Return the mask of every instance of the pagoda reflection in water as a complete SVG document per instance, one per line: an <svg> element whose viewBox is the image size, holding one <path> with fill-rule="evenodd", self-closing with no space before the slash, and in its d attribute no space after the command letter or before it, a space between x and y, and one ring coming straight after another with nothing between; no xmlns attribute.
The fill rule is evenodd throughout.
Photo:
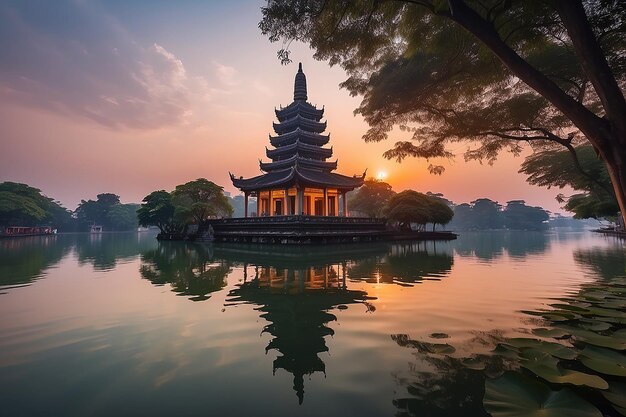
<svg viewBox="0 0 626 417"><path fill-rule="evenodd" d="M325 373L325 364L318 354L329 351L324 337L334 335L334 330L327 325L338 318L330 312L335 308L344 309L350 304L362 303L366 312L374 309L367 301L371 299L365 291L349 290L346 285L347 274L346 259L350 259L355 254L338 256L336 251L325 249L317 253L310 251L299 258L292 258L288 256L278 260L261 262L253 266L244 265L244 282L229 293L228 304L243 303L256 305L261 313L261 317L268 321L261 332L270 334L272 338L266 348L266 353L272 350L278 351L278 356L273 362L273 372L282 369L293 375L293 387L301 405L304 398L304 377L318 372ZM338 258L336 263L322 261L322 253ZM263 260L263 254L258 254L258 260ZM385 250L381 245L376 251Z"/></svg>

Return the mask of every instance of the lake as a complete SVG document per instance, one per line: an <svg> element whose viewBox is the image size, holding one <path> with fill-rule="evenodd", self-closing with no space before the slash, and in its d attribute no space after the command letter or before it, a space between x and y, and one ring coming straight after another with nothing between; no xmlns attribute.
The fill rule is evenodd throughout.
<svg viewBox="0 0 626 417"><path fill-rule="evenodd" d="M64 235L0 240L0 416L236 416L456 416L503 415L524 399L523 408L546 407L563 416L570 403L573 415L620 415L626 378L624 358L626 343L626 250L624 241L584 231L513 232L464 232L457 241L384 243L303 247L189 244L180 242L157 242L153 234Z"/></svg>

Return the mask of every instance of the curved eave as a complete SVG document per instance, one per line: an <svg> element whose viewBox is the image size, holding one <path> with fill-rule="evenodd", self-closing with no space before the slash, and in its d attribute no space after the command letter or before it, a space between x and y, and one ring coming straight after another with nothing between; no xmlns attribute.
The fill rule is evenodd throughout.
<svg viewBox="0 0 626 417"><path fill-rule="evenodd" d="M303 156L307 154L315 156L311 159L322 158L330 158L334 152L332 148L324 148L319 146L307 144L296 139L294 143L280 147L271 150L266 147L266 156L273 160L280 157L290 157L298 153Z"/></svg>
<svg viewBox="0 0 626 417"><path fill-rule="evenodd" d="M276 116L280 122L283 122L296 116L296 115L300 115L306 118L318 121L322 118L324 113L324 109L318 109L314 106L307 102L295 101L286 107L279 109L275 109Z"/></svg>
<svg viewBox="0 0 626 417"><path fill-rule="evenodd" d="M253 191L266 188L270 188L282 186L288 184L294 180L296 171L294 166L290 168L260 175L252 178L245 179L241 177L237 178L232 174L230 174L231 180L235 187L243 191Z"/></svg>
<svg viewBox="0 0 626 417"><path fill-rule="evenodd" d="M317 133L322 133L326 129L327 125L327 121L320 122L302 117L298 115L294 117L283 122L277 123L273 122L273 128L276 133L280 135L290 132L298 128L302 130Z"/></svg>
<svg viewBox="0 0 626 417"><path fill-rule="evenodd" d="M304 168L299 166L295 168L295 176L300 184L313 187L333 187L345 190L351 190L359 187L363 185L365 179L365 175L352 177L330 172L317 171Z"/></svg>
<svg viewBox="0 0 626 417"><path fill-rule="evenodd" d="M333 162L329 162L306 158L305 158L297 154L290 158L274 162L265 163L260 160L260 169L266 172L270 172L287 168L295 165L299 165L312 168L312 169L325 170L331 171L337 168L337 161Z"/></svg>
<svg viewBox="0 0 626 417"><path fill-rule="evenodd" d="M310 145L317 146L322 146L326 144L330 141L330 134L324 135L303 130L297 127L295 130L287 133L281 134L278 136L269 136L270 144L278 148L292 144L297 140Z"/></svg>

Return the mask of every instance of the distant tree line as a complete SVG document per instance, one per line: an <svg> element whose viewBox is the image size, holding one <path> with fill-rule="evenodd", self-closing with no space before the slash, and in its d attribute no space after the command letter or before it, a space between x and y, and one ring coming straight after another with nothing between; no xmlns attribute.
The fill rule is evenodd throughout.
<svg viewBox="0 0 626 417"><path fill-rule="evenodd" d="M68 210L59 202L42 194L41 190L22 183L4 182L0 184L0 228L11 226L51 226L61 232L89 231L92 225L99 225L108 231L124 231L133 230L138 227L137 212L139 204L122 204L118 195L108 193L98 194L96 200L82 200L75 211Z"/></svg>
<svg viewBox="0 0 626 417"><path fill-rule="evenodd" d="M434 231L438 225L458 230L479 230L498 229L521 230L540 230L546 228L549 217L549 213L542 208L529 206L522 200L509 201L506 206L502 206L496 202L485 198L478 199L470 203L455 204L442 195L429 192L425 193L409 190L396 193L389 184L373 179L368 179L361 188L352 193L349 199L349 206L351 211L371 217L384 217L391 223L396 224L401 228L413 227L419 230L425 230L429 224Z"/></svg>

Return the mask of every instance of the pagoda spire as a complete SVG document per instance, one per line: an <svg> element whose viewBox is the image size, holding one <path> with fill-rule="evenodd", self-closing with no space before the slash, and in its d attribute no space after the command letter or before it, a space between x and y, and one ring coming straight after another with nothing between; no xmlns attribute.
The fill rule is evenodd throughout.
<svg viewBox="0 0 626 417"><path fill-rule="evenodd" d="M299 68L297 73L295 77L294 90L294 101L307 101L307 94L306 77L302 69L302 63L299 63Z"/></svg>

